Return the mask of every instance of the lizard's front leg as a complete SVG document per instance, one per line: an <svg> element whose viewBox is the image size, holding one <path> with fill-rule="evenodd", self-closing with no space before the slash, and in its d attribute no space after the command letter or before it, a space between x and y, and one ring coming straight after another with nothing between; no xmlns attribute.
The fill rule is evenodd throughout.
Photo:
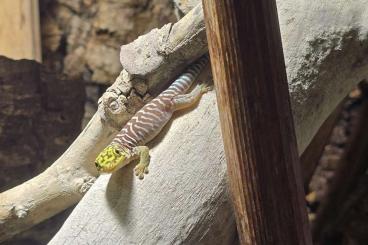
<svg viewBox="0 0 368 245"><path fill-rule="evenodd" d="M172 98L173 105L173 109L174 111L184 109L192 106L200 99L201 95L211 90L213 88L212 87L205 83L204 83L197 85L190 93L186 94L181 94L176 96Z"/></svg>
<svg viewBox="0 0 368 245"><path fill-rule="evenodd" d="M135 167L134 169L135 175L139 177L139 179L143 179L144 178L144 174L148 174L148 168L150 160L149 149L147 146L138 146L133 149L134 153L138 155L139 157L139 162Z"/></svg>

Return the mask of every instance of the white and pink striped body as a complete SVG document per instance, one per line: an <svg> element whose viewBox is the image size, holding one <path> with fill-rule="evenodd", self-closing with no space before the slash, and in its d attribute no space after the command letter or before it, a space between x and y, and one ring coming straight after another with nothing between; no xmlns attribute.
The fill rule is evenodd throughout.
<svg viewBox="0 0 368 245"><path fill-rule="evenodd" d="M175 80L169 88L164 91L154 99L148 103L133 116L113 140L112 143L113 144L131 149L139 145L144 145L155 137L162 129L170 119L175 109L173 98L179 95L185 94L191 86L203 68L208 62L208 57L204 56L194 64L189 67L186 72L182 74L179 78Z"/></svg>

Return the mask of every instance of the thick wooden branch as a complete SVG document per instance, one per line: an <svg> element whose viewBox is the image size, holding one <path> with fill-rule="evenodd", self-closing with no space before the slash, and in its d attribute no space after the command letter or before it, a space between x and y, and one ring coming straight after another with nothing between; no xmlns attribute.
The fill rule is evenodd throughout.
<svg viewBox="0 0 368 245"><path fill-rule="evenodd" d="M96 156L112 139L117 132L138 109L150 98L147 88L149 83L152 91L164 83L168 77L173 77L181 72L180 67L185 67L187 63L206 52L205 44L201 50L197 42L205 42L204 32L198 30L203 28L197 24L199 17L181 19L177 24L172 24L169 38L160 42L166 47L170 47L170 51L160 54L164 57L169 56L170 60L165 59L156 67L147 66L146 75L131 73L124 69L111 87L106 92L100 100L100 108L83 131L65 153L45 171L36 177L18 186L0 194L0 242L23 230L27 229L40 222L54 215L79 201L96 179L97 173L93 164ZM172 32L172 30L181 29L186 26L191 29L194 25L199 28L194 30L192 35L186 36L181 31ZM154 30L158 37L167 32L166 26L159 30ZM154 55L151 59L146 59L147 63L153 62ZM196 35L197 32L203 33L203 37ZM154 43L151 39L146 45ZM148 83L154 78L156 82ZM192 12L191 16L198 16Z"/></svg>
<svg viewBox="0 0 368 245"><path fill-rule="evenodd" d="M207 45L205 29L203 18L203 13L201 5L199 4L179 21L175 24L168 24L159 29L155 29L131 43L121 47L120 60L123 66L129 73L138 77L144 77L149 83L149 88L155 88L161 90L163 86L177 75L177 72L202 55L207 51ZM161 84L161 86L156 85Z"/></svg>
<svg viewBox="0 0 368 245"><path fill-rule="evenodd" d="M208 43L214 80L217 90L217 99L229 179L229 189L232 197L240 243L244 245L249 244L288 244L311 245L312 241L308 224L304 190L302 184L299 159L291 109L279 24L275 0L244 0L240 2L228 0L204 0L203 5L205 16Z"/></svg>
<svg viewBox="0 0 368 245"><path fill-rule="evenodd" d="M132 165L110 176L101 176L73 212L50 244L77 243L88 242L110 244L149 244L156 243L169 244L176 243L231 244L235 228L226 188L227 177L214 93L212 92L203 97L197 108L175 119L163 134L153 144L151 172L144 181L137 181L132 175ZM366 55L368 48L368 23L365 18L368 8L364 0L349 2L342 0L322 1L316 0L303 0L297 1L286 0L278 2L278 7L291 100L298 143L299 153L304 150L322 123L356 83L368 77L368 59ZM149 74L149 70L144 72L130 66L129 71L135 74ZM149 46L152 36L145 35L139 38ZM155 65L155 69L166 70L160 65ZM152 57L146 57L145 62L150 63Z"/></svg>

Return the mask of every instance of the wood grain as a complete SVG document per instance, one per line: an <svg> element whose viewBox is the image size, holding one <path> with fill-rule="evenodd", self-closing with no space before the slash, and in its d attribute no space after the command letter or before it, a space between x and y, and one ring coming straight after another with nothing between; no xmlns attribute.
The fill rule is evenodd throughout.
<svg viewBox="0 0 368 245"><path fill-rule="evenodd" d="M292 116L291 112L288 89L275 1L259 0L246 0L242 1L228 0L203 0L207 35L220 115L221 126L227 162L230 186L241 244L312 244L306 216L304 196Z"/></svg>
<svg viewBox="0 0 368 245"><path fill-rule="evenodd" d="M15 59L22 59L22 58L34 60L41 62L41 50L40 27L39 17L38 0L0 0L0 55Z"/></svg>

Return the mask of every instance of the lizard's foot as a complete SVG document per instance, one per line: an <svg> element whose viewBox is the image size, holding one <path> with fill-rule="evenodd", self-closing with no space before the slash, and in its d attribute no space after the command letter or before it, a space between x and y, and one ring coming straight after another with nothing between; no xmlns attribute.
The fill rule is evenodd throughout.
<svg viewBox="0 0 368 245"><path fill-rule="evenodd" d="M148 174L149 172L148 168L148 164L140 163L139 163L135 166L134 170L136 177L137 175L140 180L144 179L144 174Z"/></svg>
<svg viewBox="0 0 368 245"><path fill-rule="evenodd" d="M139 157L140 158L139 163L135 166L134 170L136 177L137 175L139 179L143 179L144 178L144 174L148 174L148 168L150 160L149 149L147 146L138 146L133 149L133 150Z"/></svg>
<svg viewBox="0 0 368 245"><path fill-rule="evenodd" d="M213 90L213 86L208 84L207 82L204 82L200 84L201 93L204 94L202 93L206 93L212 90Z"/></svg>

